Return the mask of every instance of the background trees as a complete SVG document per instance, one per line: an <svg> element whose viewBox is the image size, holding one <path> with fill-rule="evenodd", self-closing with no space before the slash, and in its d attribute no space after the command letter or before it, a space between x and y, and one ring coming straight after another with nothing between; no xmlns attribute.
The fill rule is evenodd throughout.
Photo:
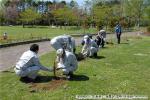
<svg viewBox="0 0 150 100"><path fill-rule="evenodd" d="M24 11L20 13L20 22L21 20L24 28L25 23L26 24L32 24L32 25L36 23L36 20L40 19L41 15L40 14L36 12L34 8L29 8Z"/></svg>
<svg viewBox="0 0 150 100"><path fill-rule="evenodd" d="M79 27L82 26L83 28L96 27L99 29L102 27L108 28L113 27L117 23L115 22L119 22L121 23L123 27L128 27L150 25L150 1L148 0L85 0L83 7L79 6L77 2L73 0L69 2L63 1L58 2L57 0L50 1L40 0L1 0L0 11L0 19L1 25L6 25L11 24L15 25L20 24L31 24L46 25L67 26L75 26Z"/></svg>

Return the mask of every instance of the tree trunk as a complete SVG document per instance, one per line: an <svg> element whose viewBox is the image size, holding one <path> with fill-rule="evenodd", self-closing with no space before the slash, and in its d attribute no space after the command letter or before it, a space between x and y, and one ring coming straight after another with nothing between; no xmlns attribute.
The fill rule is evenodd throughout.
<svg viewBox="0 0 150 100"><path fill-rule="evenodd" d="M24 22L22 25L23 25L23 28L25 28Z"/></svg>

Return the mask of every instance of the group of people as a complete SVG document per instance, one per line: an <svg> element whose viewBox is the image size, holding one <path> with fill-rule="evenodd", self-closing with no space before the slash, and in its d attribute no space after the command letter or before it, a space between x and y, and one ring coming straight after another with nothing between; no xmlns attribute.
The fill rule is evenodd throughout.
<svg viewBox="0 0 150 100"><path fill-rule="evenodd" d="M75 39L72 37L68 35L60 35L62 36L53 37L55 38L51 39L50 44L56 51L56 54L57 56L55 60L56 64L56 70L60 70L60 68L63 72L63 75L66 75L66 78L69 79L73 76L73 72L77 69L78 65L78 63L75 54L74 54L76 49L75 46ZM22 79L29 80L33 81L37 79L38 73L41 70L52 72L54 71L54 68L52 67L50 68L42 66L37 55L39 50L39 46L36 44L34 44L30 46L30 50L27 51L23 53L19 60L16 64L15 68L14 69L17 75L21 77Z"/></svg>
<svg viewBox="0 0 150 100"><path fill-rule="evenodd" d="M63 71L63 75L65 75L67 79L69 79L73 77L73 72L77 70L78 66L78 62L76 57L75 55L76 47L75 40L72 36L68 35L61 35L51 39L50 44L56 51L56 55L57 55L55 62L56 62L56 70L61 70ZM30 50L27 51L23 53L16 65L14 69L17 75L24 79L36 80L39 71L42 70L51 72L55 71L53 67L50 68L42 66L37 55L39 50L39 46L36 44L34 44L30 46ZM85 57L97 57L97 53L102 46L103 48L106 41L106 31L104 30L100 30L97 35L95 39L92 39L92 35L85 35L83 38L82 43L81 41L82 47L81 54ZM118 35L120 33L120 29L118 34L117 32L118 44L119 42L120 44L120 35ZM116 30L118 31L117 27Z"/></svg>

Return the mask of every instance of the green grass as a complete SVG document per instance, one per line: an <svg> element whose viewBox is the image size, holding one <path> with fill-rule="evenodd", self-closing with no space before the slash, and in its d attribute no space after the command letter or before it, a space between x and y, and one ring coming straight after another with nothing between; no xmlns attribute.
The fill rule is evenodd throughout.
<svg viewBox="0 0 150 100"><path fill-rule="evenodd" d="M85 60L79 62L79 67L77 71L74 73L77 75L85 75L83 76L89 78L89 80L68 81L67 81L63 84L57 88L53 90L39 90L35 93L31 93L29 92L30 88L29 89L30 84L23 83L19 81L19 77L18 77L13 73L0 73L0 96L1 100L56 100L70 100L75 99L75 95L102 95L113 94L120 95L118 94L137 95L145 95L150 97L150 43L150 37L144 37L141 39L132 38L128 40L130 41L124 41L123 40L124 44L116 45L118 44L112 45L107 45L106 48L100 50L98 54L101 58L102 59L98 59L88 58ZM47 54L40 57L42 64L46 66L52 66L55 55L55 54L56 53L52 52ZM45 72L40 72L41 76L42 75L52 76L54 74ZM44 84L49 83L47 82L45 83L36 83L39 84ZM78 53L80 49L80 47L79 46L78 49ZM65 85L67 88L66 90L64 87Z"/></svg>
<svg viewBox="0 0 150 100"><path fill-rule="evenodd" d="M2 38L4 32L7 32L8 36L8 40L0 40L0 44L9 43L19 41L28 40L40 38L50 38L58 35L67 34L80 34L84 33L84 30L79 28L78 30L76 27L67 27L66 29L62 28L64 29L57 28L53 29L47 26L38 26L31 28L27 27L23 28L22 26L0 26L0 37ZM96 32L96 29L86 29L85 32Z"/></svg>

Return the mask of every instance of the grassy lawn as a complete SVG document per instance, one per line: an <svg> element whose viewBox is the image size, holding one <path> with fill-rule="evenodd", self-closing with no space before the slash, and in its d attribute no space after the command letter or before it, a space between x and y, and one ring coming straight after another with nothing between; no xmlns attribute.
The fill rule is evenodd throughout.
<svg viewBox="0 0 150 100"><path fill-rule="evenodd" d="M2 38L4 32L7 32L8 36L8 40L0 40L1 45L2 43L13 42L25 40L29 40L39 38L45 38L50 37L48 38L53 37L58 35L67 34L79 34L84 33L84 30L82 29L78 29L75 27L67 27L66 29L62 28L64 29L56 28L54 29L47 26L37 26L33 28L26 27L24 28L21 26L0 26L0 37ZM85 32L96 32L96 29L86 29Z"/></svg>
<svg viewBox="0 0 150 100"><path fill-rule="evenodd" d="M23 83L19 81L19 77L16 76L15 73L7 73L1 72L0 75L0 96L1 100L57 100L74 100L76 95L105 95L112 94L117 95L121 94L134 95L145 95L150 97L150 41L150 37L143 37L142 39L138 39L132 38L128 40L130 41L123 41L123 43L119 45L116 44L112 45L106 45L106 48L100 50L98 56L99 54L99 59L89 58L86 59L79 62L79 67L77 71L75 73L76 77L77 78L71 81L52 81L50 77L46 79L46 76L52 76L53 74L54 73L40 72L40 74L44 76L42 81L38 83L30 84ZM40 58L43 65L48 66L52 66L55 56L55 54L56 53L52 52L45 55ZM33 89L37 91L32 93L29 91ZM80 49L80 47L79 46L78 49L78 53Z"/></svg>

